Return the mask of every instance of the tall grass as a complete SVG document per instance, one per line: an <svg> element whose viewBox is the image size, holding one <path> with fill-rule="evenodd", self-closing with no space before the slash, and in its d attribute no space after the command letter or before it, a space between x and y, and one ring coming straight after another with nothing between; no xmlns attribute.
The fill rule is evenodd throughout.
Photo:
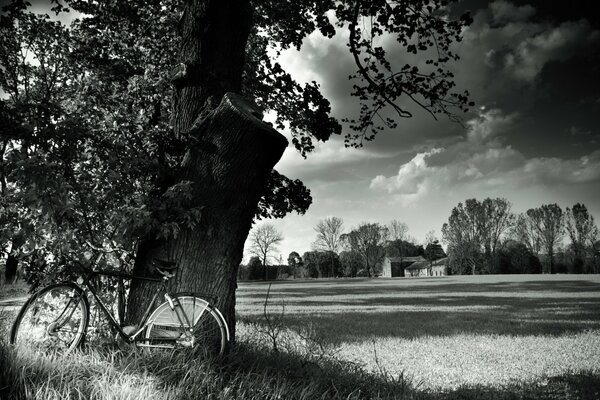
<svg viewBox="0 0 600 400"><path fill-rule="evenodd" d="M0 400L38 399L135 400L240 399L257 400L306 399L420 399L424 400L491 399L567 399L597 400L600 392L600 378L590 374L574 374L550 378L543 382L524 385L511 385L500 388L481 385L469 385L446 391L423 390L414 386L402 376L392 376L383 369L378 373L369 373L359 365L325 357L319 358L283 351L277 353L247 344L239 344L225 359L208 361L190 358L188 354L162 351L140 351L133 348L124 351L108 346L88 349L64 355L42 355L9 346L2 342L0 348Z"/></svg>
<svg viewBox="0 0 600 400"><path fill-rule="evenodd" d="M329 361L313 362L308 358L285 353L263 352L241 344L223 360L204 361L191 358L184 353L162 352L122 351L109 348L101 349L89 349L64 355L53 354L47 355L34 354L24 349L13 348L3 343L0 347L0 398L5 399L127 399L135 400L172 399L354 399L413 398L408 385L369 374L354 364Z"/></svg>

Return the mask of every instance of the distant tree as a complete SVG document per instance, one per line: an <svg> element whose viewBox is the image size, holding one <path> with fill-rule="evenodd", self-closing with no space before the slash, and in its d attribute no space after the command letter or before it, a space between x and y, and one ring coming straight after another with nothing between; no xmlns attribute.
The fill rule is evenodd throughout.
<svg viewBox="0 0 600 400"><path fill-rule="evenodd" d="M315 251L309 251L304 253L302 257L307 276L313 278L322 278L322 272L323 266L321 265L322 257L318 254L321 252Z"/></svg>
<svg viewBox="0 0 600 400"><path fill-rule="evenodd" d="M317 250L326 251L330 252L330 270L331 276L335 276L335 259L333 255L339 252L341 245L341 237L343 230L343 220L338 217L330 217L319 221L314 229L317 234L317 238L313 244L313 248Z"/></svg>
<svg viewBox="0 0 600 400"><path fill-rule="evenodd" d="M258 280L264 278L264 272L265 268L259 256L254 256L250 258L247 266L248 270L248 279L253 280Z"/></svg>
<svg viewBox="0 0 600 400"><path fill-rule="evenodd" d="M600 273L600 240L596 240L592 245L590 251L591 251L592 263L592 271L590 272L596 273Z"/></svg>
<svg viewBox="0 0 600 400"><path fill-rule="evenodd" d="M468 273L475 274L480 268L479 261L481 258L479 222L478 203L475 199L468 199L464 205L460 203L452 209L448 222L443 224L442 229L443 240L447 243L449 255L449 266L454 274L459 274Z"/></svg>
<svg viewBox="0 0 600 400"><path fill-rule="evenodd" d="M548 257L548 267L546 272L550 273L554 273L555 252L558 245L564 237L565 228L564 225L564 217L562 209L556 204L547 204L540 207L527 210L527 216L532 220L533 224L539 235L542 247Z"/></svg>
<svg viewBox="0 0 600 400"><path fill-rule="evenodd" d="M432 275L433 262L439 259L446 257L446 254L438 240L434 238L432 242L428 243L425 248L425 257L429 262L429 276L433 276Z"/></svg>
<svg viewBox="0 0 600 400"><path fill-rule="evenodd" d="M542 267L537 255L533 254L529 248L525 244L515 240L507 240L502 247L499 254L499 272L503 274L538 274L542 272Z"/></svg>
<svg viewBox="0 0 600 400"><path fill-rule="evenodd" d="M409 229L407 224L398 220L394 219L387 225L388 233L388 241L385 246L385 252L388 257L410 257L414 246L413 240L409 237L408 232Z"/></svg>
<svg viewBox="0 0 600 400"><path fill-rule="evenodd" d="M409 257L424 256L425 252L423 246L409 241L395 240L397 241L387 241L384 247L385 251L385 255L388 257Z"/></svg>
<svg viewBox="0 0 600 400"><path fill-rule="evenodd" d="M466 200L464 206L461 202L452 211L448 223L444 224L442 231L444 240L448 243L448 252L456 252L458 257L451 257L456 261L471 263L472 274L479 270L489 273L496 272L495 263L497 259L497 252L503 235L513 224L514 216L510 211L511 205L506 199L500 198L493 199L487 198L481 202L475 199Z"/></svg>
<svg viewBox="0 0 600 400"><path fill-rule="evenodd" d="M384 246L387 241L388 233L388 228L378 223L363 223L342 238L349 243L350 249L358 254L362 257L368 278L375 275L376 269L383 259L385 252Z"/></svg>
<svg viewBox="0 0 600 400"><path fill-rule="evenodd" d="M567 207L565 214L566 227L571 243L571 248L574 254L574 263L576 272L583 272L584 267L591 267L586 269L592 270L591 265L592 251L593 245L598 239L598 229L592 215L590 215L585 205L578 203L571 208Z"/></svg>
<svg viewBox="0 0 600 400"><path fill-rule="evenodd" d="M359 270L364 268L363 260L361 256L357 252L351 251L342 251L339 256L341 265L342 266L343 276L348 277L356 277Z"/></svg>
<svg viewBox="0 0 600 400"><path fill-rule="evenodd" d="M540 231L537 229L535 221L530 214L522 213L517 216L511 232L511 237L515 240L525 245L533 255L539 256L542 241Z"/></svg>
<svg viewBox="0 0 600 400"><path fill-rule="evenodd" d="M320 278L340 276L342 272L339 257L338 255L329 251L310 251L304 253L303 256L304 267L308 276L312 278ZM332 258L334 261L334 267L333 274L330 268Z"/></svg>
<svg viewBox="0 0 600 400"><path fill-rule="evenodd" d="M387 225L388 233L388 239L391 241L412 241L408 234L409 228L407 224L396 219L394 219Z"/></svg>
<svg viewBox="0 0 600 400"><path fill-rule="evenodd" d="M495 264L497 261L497 254L501 241L502 236L511 228L514 223L515 216L511 211L511 204L506 198L485 198L481 204L480 229L481 241L483 246L487 269L488 274L498 272Z"/></svg>
<svg viewBox="0 0 600 400"><path fill-rule="evenodd" d="M300 271L303 267L303 261L302 259L298 253L294 251L293 251L289 254L288 259L288 264L290 271L293 275L294 277L298 277Z"/></svg>
<svg viewBox="0 0 600 400"><path fill-rule="evenodd" d="M282 234L271 224L265 223L254 228L250 235L250 252L256 256L259 257L264 267L264 279L267 280L267 270L268 260L272 253L277 252L277 246L283 239Z"/></svg>
<svg viewBox="0 0 600 400"><path fill-rule="evenodd" d="M430 261L433 261L446 257L446 254L442 247L442 246L437 239L434 239L433 242L427 244L425 248L425 258Z"/></svg>

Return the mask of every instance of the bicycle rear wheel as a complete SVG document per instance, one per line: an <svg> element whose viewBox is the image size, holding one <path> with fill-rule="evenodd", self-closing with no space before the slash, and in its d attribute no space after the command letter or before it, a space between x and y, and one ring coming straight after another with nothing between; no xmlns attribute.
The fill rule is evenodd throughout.
<svg viewBox="0 0 600 400"><path fill-rule="evenodd" d="M69 351L80 345L84 338L88 323L89 315L89 305L86 297L81 288L73 284L62 283L48 286L35 293L22 307L12 327L10 339L11 343L38 351L60 350Z"/></svg>
<svg viewBox="0 0 600 400"><path fill-rule="evenodd" d="M149 318L146 324L146 344L152 347L175 348L189 348L200 355L206 357L217 357L224 354L229 338L228 328L220 312L205 300L194 296L183 295L174 297L174 308L167 302L161 304Z"/></svg>

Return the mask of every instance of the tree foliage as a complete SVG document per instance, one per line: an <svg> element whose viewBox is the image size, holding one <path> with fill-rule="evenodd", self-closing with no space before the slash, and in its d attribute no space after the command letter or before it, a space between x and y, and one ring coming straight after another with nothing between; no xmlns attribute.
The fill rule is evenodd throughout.
<svg viewBox="0 0 600 400"><path fill-rule="evenodd" d="M585 266L586 271L594 268L587 268L592 264L594 244L599 240L599 232L594 220L593 216L589 214L587 207L583 204L577 203L571 208L567 207L565 214L565 224L567 232L571 242L571 248L575 257L574 263L583 268L576 268L582 272Z"/></svg>
<svg viewBox="0 0 600 400"><path fill-rule="evenodd" d="M450 263L452 268L458 271L470 270L472 274L480 272L494 273L496 257L503 234L512 226L514 216L510 211L510 203L505 199L499 198L493 199L487 198L480 202L476 199L469 199L452 209L448 222L443 225L442 229L443 239L448 245L448 250L451 255Z"/></svg>
<svg viewBox="0 0 600 400"><path fill-rule="evenodd" d="M350 232L342 236L342 240L346 242L349 249L362 257L364 267L368 277L373 277L380 266L385 254L384 244L386 244L388 236L388 228L378 223L363 223Z"/></svg>
<svg viewBox="0 0 600 400"><path fill-rule="evenodd" d="M555 259L556 248L564 236L565 231L564 220L564 215L562 209L556 204L545 204L540 207L527 210L527 216L531 219L539 237L543 249L546 253L549 261L545 272L552 273Z"/></svg>
<svg viewBox="0 0 600 400"><path fill-rule="evenodd" d="M342 268L339 257L336 253L329 251L309 251L304 253L302 257L303 261L303 267L305 268L307 276L311 278L325 278L342 276L343 274Z"/></svg>

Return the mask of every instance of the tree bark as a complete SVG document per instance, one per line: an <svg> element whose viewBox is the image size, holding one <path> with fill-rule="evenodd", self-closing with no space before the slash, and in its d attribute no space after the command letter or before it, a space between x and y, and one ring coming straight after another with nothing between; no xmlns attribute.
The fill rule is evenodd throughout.
<svg viewBox="0 0 600 400"><path fill-rule="evenodd" d="M234 331L234 313L237 270L243 256L243 246L249 232L257 205L271 170L287 146L287 139L253 115L259 111L239 96L228 93L219 106L207 119L200 129L211 134L204 137L202 145L190 150L183 161L181 179L195 182L195 200L204 207L200 223L193 229L184 230L175 238L167 240L147 240L140 246L134 268L134 274L146 274L154 257L178 262L179 268L176 278L169 289L173 291L194 291L216 295L219 299L217 305L225 315L230 328ZM132 285L128 320L135 321L144 311L144 304L154 291L153 285L136 280Z"/></svg>
<svg viewBox="0 0 600 400"><path fill-rule="evenodd" d="M203 292L218 296L217 306L224 314L233 335L235 331L234 320L235 294L237 270L242 258L244 245L261 195L271 171L287 146L287 140L270 126L261 121L262 113L252 104L231 92L241 93L245 48L252 21L251 9L248 0L186 0L179 27L181 38L179 66L174 77L175 90L172 123L175 135L182 137L192 134L198 145L187 150L178 179L194 182L195 202L204 207L200 223L195 228L182 231L177 237L166 240L147 239L140 244L133 273L147 275L151 269L152 257L176 261L179 266L176 281L172 282L170 290ZM130 294L127 321L137 323L154 289L151 283L133 282Z"/></svg>

